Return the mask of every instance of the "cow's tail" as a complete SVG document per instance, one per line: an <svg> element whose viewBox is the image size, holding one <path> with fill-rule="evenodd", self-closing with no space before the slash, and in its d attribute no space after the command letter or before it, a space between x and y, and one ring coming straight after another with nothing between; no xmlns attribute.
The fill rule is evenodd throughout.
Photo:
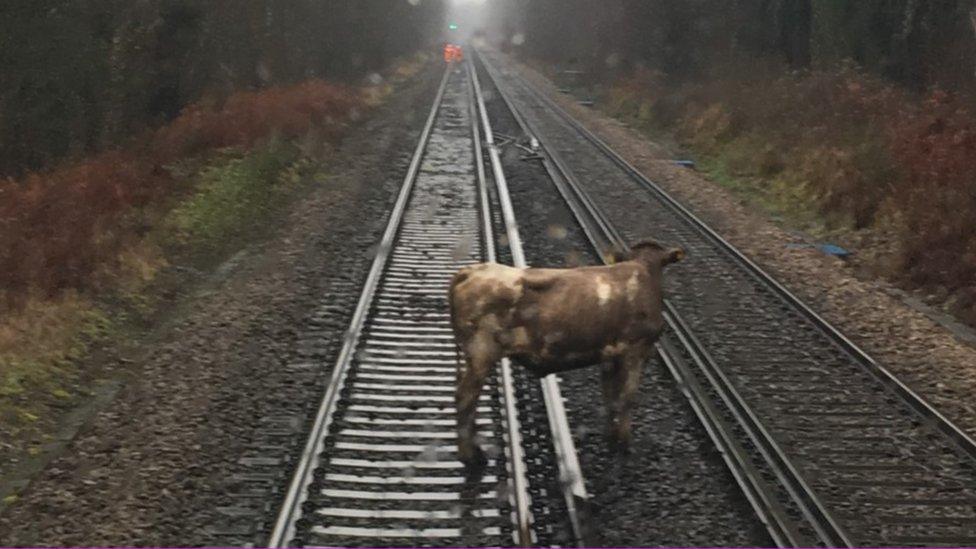
<svg viewBox="0 0 976 549"><path fill-rule="evenodd" d="M456 287L470 277L469 269L465 268L458 271L454 276L451 282L448 293L448 302L452 328L454 337L457 365L456 373L458 382L460 381L462 370L465 365L464 354L459 340L460 330L460 320L457 315L455 296L456 292Z"/></svg>

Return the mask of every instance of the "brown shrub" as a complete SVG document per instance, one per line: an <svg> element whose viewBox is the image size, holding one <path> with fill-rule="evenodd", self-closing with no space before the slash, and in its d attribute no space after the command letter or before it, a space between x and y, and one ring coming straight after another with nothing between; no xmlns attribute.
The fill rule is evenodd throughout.
<svg viewBox="0 0 976 549"><path fill-rule="evenodd" d="M903 223L901 238L903 268L913 282L926 286L943 286L958 296L957 312L976 323L976 125L970 110L957 99L937 90L915 112L903 113L893 119L890 132L897 166L905 178L895 194Z"/></svg>
<svg viewBox="0 0 976 549"><path fill-rule="evenodd" d="M330 140L337 140L343 124L355 110L362 107L360 96L346 88L331 85L318 80L258 91L246 91L233 94L218 109L201 104L189 106L178 118L157 133L153 145L157 158L165 162L213 149L232 147L250 148L258 142L271 136L290 138L307 134L314 129Z"/></svg>
<svg viewBox="0 0 976 549"><path fill-rule="evenodd" d="M900 227L895 237L901 254L899 270L888 275L955 296L956 314L976 325L976 119L965 98L936 91L923 98L878 78L849 67L801 73L784 73L781 67L750 67L738 66L696 82L670 85L656 74L636 73L615 84L610 95L612 109L636 113L650 102L654 122L671 130L700 154L720 159L733 174L776 180L805 189L816 201L816 208L834 222L842 221L857 229L875 226Z"/></svg>
<svg viewBox="0 0 976 549"><path fill-rule="evenodd" d="M8 304L15 304L27 296L29 290L53 295L64 289L85 287L91 282L90 277L101 264L112 264L118 251L129 237L122 229L126 212L147 205L166 193L172 182L165 171L128 153L108 152L85 162L50 172L31 174L19 182L8 181L0 185L0 280Z"/></svg>
<svg viewBox="0 0 976 549"><path fill-rule="evenodd" d="M136 245L146 231L140 210L165 207L181 191L163 164L226 146L246 149L271 136L296 137L315 131L330 141L338 138L344 124L361 104L357 93L316 80L295 85L234 94L218 110L198 105L189 107L171 124L157 131L146 143L126 151L113 151L50 171L29 174L17 181L0 179L0 300L9 307L22 305L30 293L50 297L68 289L84 290L99 287L99 273L113 272L125 260L123 251Z"/></svg>

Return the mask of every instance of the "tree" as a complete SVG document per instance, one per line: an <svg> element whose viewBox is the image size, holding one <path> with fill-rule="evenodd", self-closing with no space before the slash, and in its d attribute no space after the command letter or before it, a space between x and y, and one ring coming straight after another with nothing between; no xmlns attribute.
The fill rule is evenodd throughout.
<svg viewBox="0 0 976 549"><path fill-rule="evenodd" d="M403 1L379 0L5 0L0 3L0 145L0 178L44 167L66 157L116 145L132 135L176 116L186 104L207 98L217 101L236 90L292 82L308 77L347 78L380 68L394 57L407 54L425 45L440 27L445 0L423 0L415 4Z"/></svg>

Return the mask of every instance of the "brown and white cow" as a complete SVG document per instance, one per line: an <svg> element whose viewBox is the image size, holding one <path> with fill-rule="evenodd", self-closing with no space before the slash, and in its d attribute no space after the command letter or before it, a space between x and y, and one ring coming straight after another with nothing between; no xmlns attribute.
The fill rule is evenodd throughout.
<svg viewBox="0 0 976 549"><path fill-rule="evenodd" d="M480 467L485 463L485 455L475 441L475 415L478 398L485 379L503 356L513 359L539 377L561 371L602 364L603 395L608 409L608 432L611 442L625 450L630 441L630 414L642 366L648 359L664 325L662 313L662 273L665 266L681 260L685 252L679 248L666 248L652 240L644 240L616 258L617 262L611 265L566 269L516 268L493 263L485 263L463 268L454 276L449 295L452 324L458 346L467 361L456 391L459 455L466 465Z"/></svg>

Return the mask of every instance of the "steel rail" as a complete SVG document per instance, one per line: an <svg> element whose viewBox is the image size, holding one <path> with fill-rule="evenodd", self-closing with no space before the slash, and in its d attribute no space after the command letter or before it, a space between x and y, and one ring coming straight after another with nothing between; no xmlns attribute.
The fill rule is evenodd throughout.
<svg viewBox="0 0 976 549"><path fill-rule="evenodd" d="M446 286L456 266L497 259L476 100L477 88L470 65L451 64L443 77L369 273L312 428L275 523L268 546L281 547L294 540L323 539L463 539L472 531L491 538L505 532L500 511L484 505L501 494L491 489L499 478L491 473L475 479L433 473L463 466L456 462L411 461L416 451L426 455L432 446L415 443L412 439L448 440L457 436L445 430L427 431L428 427L449 424L443 415L448 413L447 372L461 370L449 323L436 301L446 300ZM494 430L478 434L493 436L496 445L505 446L510 520L517 545L528 546L534 542L526 458L521 438L517 397L510 365L506 361L499 370L497 390L502 410L495 418L480 418L477 425ZM434 128L458 139L458 126L450 124L466 106L475 186L456 197L466 210L457 218L455 201L444 202L441 189L453 185L441 165L458 143L439 139L432 143ZM452 239L466 235L482 240L478 251L459 254L446 248ZM475 510L445 509L441 502L474 497ZM408 508L393 509L372 503L350 505L389 498L414 503ZM483 395L478 410L488 414L493 398ZM420 527L404 527L402 520L420 520ZM467 76L462 87L453 83L453 75ZM425 492L415 492L406 486L425 485ZM423 474L400 472L416 466ZM420 407L409 403L431 402ZM361 453L379 457L359 458Z"/></svg>
<svg viewBox="0 0 976 549"><path fill-rule="evenodd" d="M508 463L512 480L513 492L510 496L514 501L516 530L519 544L524 547L530 546L533 542L531 527L532 519L529 504L527 475L518 416L514 383L509 359L503 358L500 365L501 385L506 408L509 459ZM485 259L490 262L497 262L494 241L494 233L490 214L491 204L489 200L481 139L479 128L478 105L479 90L472 66L469 61L465 66L471 83L469 109L472 122L472 130L485 246ZM490 132L490 126L486 126L486 132Z"/></svg>
<svg viewBox="0 0 976 549"><path fill-rule="evenodd" d="M670 301L665 300L665 320L674 331L682 346L689 354L694 364L720 396L721 400L745 431L767 464L771 467L782 486L800 507L809 523L828 547L851 547L855 545L850 536L809 485L781 447L760 422L757 415L703 347ZM787 529L789 545L796 547L809 545L809 541L799 536L792 527Z"/></svg>
<svg viewBox="0 0 976 549"><path fill-rule="evenodd" d="M542 389L555 451L559 467L560 481L563 491L575 540L579 545L583 544L586 536L584 520L588 499L583 476L565 409L558 381L555 375L549 375L541 380ZM523 268L527 266L501 160L498 146L495 142L477 72L469 60L469 65L475 90L476 99L481 118L498 196L514 266Z"/></svg>
<svg viewBox="0 0 976 549"><path fill-rule="evenodd" d="M419 170L421 160L442 101L450 74L449 68L443 76L410 165L365 283L325 394L317 411L312 428L290 484L268 543L272 548L285 547L294 535L297 516L306 495L304 490L319 462L319 457L324 445L324 435L330 425L339 394L343 387L345 378L360 337L365 318L385 267Z"/></svg>

